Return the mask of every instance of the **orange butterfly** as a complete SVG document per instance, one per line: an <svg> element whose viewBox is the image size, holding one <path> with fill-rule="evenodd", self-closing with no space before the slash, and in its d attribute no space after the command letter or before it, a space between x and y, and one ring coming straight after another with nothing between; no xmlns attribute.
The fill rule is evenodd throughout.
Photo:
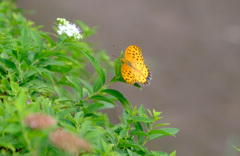
<svg viewBox="0 0 240 156"><path fill-rule="evenodd" d="M132 45L128 47L125 52L125 58L122 58L121 61L123 64L121 70L121 72L122 76L127 83L131 85L135 84L133 83L138 83L142 85L150 85L150 80L152 76L150 71L144 62L144 59L141 53L141 49L137 46L136 45Z"/></svg>

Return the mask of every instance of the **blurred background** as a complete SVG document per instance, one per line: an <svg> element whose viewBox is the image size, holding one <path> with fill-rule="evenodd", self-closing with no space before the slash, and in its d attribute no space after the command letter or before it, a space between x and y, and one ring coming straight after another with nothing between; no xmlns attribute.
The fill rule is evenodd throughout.
<svg viewBox="0 0 240 156"><path fill-rule="evenodd" d="M167 122L171 123L171 127L179 128L180 130L176 138L172 137L161 138L151 142L147 145L149 149L171 152L176 148L177 156L239 156L240 152L237 152L232 146L240 147L240 15L240 0L183 0L123 0L119 1L101 0L18 0L17 5L21 8L35 11L34 15L27 15L28 19L32 20L38 25L44 25L43 30L53 32L52 26L58 17L66 18L68 21L81 20L90 26L98 26L98 34L91 37L89 41L96 43L96 49L105 49L113 61L115 59L112 55L119 56L121 51L125 51L126 47L132 44L135 44L141 47L146 63L152 72L153 78L149 87L143 87L142 91L127 84L119 83L112 86L122 92L127 99L134 105L138 105L142 104L150 110L155 109L164 113L161 122ZM120 107L107 111L113 123L119 122L118 117L122 111Z"/></svg>

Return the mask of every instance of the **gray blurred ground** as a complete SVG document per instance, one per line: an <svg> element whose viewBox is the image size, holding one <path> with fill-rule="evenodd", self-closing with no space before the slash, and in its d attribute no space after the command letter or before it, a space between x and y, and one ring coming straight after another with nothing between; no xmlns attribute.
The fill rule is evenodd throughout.
<svg viewBox="0 0 240 156"><path fill-rule="evenodd" d="M91 26L99 26L98 34L90 39L91 41L98 44L98 48L104 48L114 61L113 55L119 56L121 50L124 51L127 46L133 44L139 45L143 52L146 62L152 73L153 79L149 87L144 87L142 91L128 85L118 83L114 87L121 91L133 105L138 105L142 104L149 109L153 108L164 113L162 122L170 122L172 127L181 129L176 138L168 137L151 142L147 144L149 149L155 150L172 151L176 148L178 156L235 156L240 155L232 146L240 147L240 34L240 0L234 0L130 0L113 1L107 0L70 0L66 1L62 0L20 0L17 2L19 7L29 10L36 10L35 14L26 16L30 19L34 21L39 25L44 25L44 30L53 31L52 26L57 17L63 17L71 21L79 19ZM113 123L115 123L119 120L116 114L121 112L119 108L109 111Z"/></svg>

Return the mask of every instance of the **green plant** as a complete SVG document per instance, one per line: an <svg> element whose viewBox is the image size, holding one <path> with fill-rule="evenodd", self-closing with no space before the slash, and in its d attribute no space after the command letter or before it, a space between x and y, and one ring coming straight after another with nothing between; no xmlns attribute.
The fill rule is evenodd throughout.
<svg viewBox="0 0 240 156"><path fill-rule="evenodd" d="M235 149L239 151L240 151L240 149L234 146Z"/></svg>
<svg viewBox="0 0 240 156"><path fill-rule="evenodd" d="M147 110L142 106L135 107L125 98L123 94L116 90L107 88L112 84L118 82L124 82L120 72L122 55L114 61L115 71L115 77L108 83L106 83L106 75L114 65L104 51L93 50L90 44L86 42L87 37L91 36L95 32L95 28L90 28L80 21L77 21L83 32L81 41L79 41L65 34L58 35L40 31L38 27L34 26L34 23L25 19L22 15L21 10L17 9L12 1L0 1L0 53L0 121L0 154L5 155L82 155L86 156L95 155L130 155L167 156L170 154L160 151L150 151L144 146L148 141L165 136L174 136L178 131L178 129L172 128L161 128L169 124L157 124L160 118L160 112ZM100 110L114 107L119 102L124 108L121 119L121 123L114 125L110 123L107 115L100 112ZM90 62L94 68L93 72L86 70L86 66ZM57 37L56 42L51 36ZM175 151L169 156L175 156ZM138 84L134 85L141 88Z"/></svg>

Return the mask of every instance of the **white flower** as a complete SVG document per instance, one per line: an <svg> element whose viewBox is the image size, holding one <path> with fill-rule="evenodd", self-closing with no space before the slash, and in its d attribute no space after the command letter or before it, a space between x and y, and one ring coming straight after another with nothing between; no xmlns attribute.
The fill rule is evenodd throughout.
<svg viewBox="0 0 240 156"><path fill-rule="evenodd" d="M77 25L71 23L65 19L63 18L57 18L57 20L59 24L58 23L58 28L59 30L57 31L59 35L64 34L65 34L70 37L74 37L76 39L81 39L82 37L80 28L76 26Z"/></svg>

